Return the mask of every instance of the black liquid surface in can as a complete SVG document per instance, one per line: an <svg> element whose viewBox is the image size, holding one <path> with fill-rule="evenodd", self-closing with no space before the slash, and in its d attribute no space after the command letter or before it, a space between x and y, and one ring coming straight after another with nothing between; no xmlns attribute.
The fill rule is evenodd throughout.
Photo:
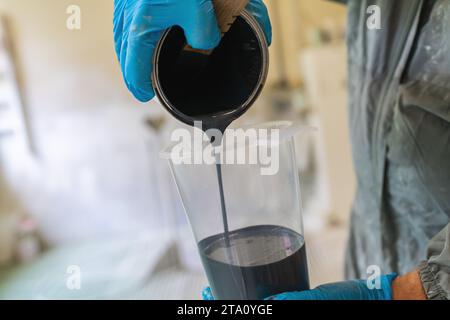
<svg viewBox="0 0 450 320"><path fill-rule="evenodd" d="M294 231L280 226L262 225L232 231L227 234L219 234L200 241L198 245L202 261L215 298L227 300L259 300L281 292L309 290L309 281L305 242L303 237Z"/></svg>
<svg viewBox="0 0 450 320"><path fill-rule="evenodd" d="M186 50L186 40L183 30L179 27L172 27L163 38L158 48L156 63L156 90L164 106L178 119L192 126L194 121L202 121L205 129L218 129L223 132L230 123L245 112L257 97L264 83L267 69L265 65L263 50L266 50L260 36L243 17L238 17L231 28L224 36L218 47L213 50L211 54L204 54Z"/></svg>

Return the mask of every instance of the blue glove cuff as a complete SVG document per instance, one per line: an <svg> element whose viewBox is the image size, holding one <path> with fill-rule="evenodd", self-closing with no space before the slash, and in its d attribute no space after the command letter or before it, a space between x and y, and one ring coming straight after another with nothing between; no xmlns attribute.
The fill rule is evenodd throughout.
<svg viewBox="0 0 450 320"><path fill-rule="evenodd" d="M386 275L381 275L379 279L381 285L377 288L370 288L368 280L359 280L360 284L366 288L362 291L366 293L362 298L364 300L392 300L393 297L392 292L392 283L397 276L396 272Z"/></svg>
<svg viewBox="0 0 450 320"><path fill-rule="evenodd" d="M385 300L391 300L393 299L392 290L392 283L398 275L397 273L392 273L390 274L381 276L380 280L381 282L381 288L383 291Z"/></svg>

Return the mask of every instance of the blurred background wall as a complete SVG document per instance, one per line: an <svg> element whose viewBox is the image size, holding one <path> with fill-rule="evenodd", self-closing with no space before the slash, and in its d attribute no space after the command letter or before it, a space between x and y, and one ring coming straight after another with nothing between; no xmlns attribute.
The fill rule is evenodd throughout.
<svg viewBox="0 0 450 320"><path fill-rule="evenodd" d="M0 0L0 13L4 19L14 77L11 82L17 98L12 106L0 105L0 118L7 125L0 137L0 215L0 257L9 263L16 260L17 235L28 232L37 233L44 246L52 248L87 241L92 242L119 237L129 239L141 236L147 241L165 243L162 250L143 245L144 254L170 257L166 266L161 260L150 262L156 269L163 270L180 257L184 265L198 272L198 259L190 257L195 253L181 206L166 165L157 155L167 141L171 129L181 125L169 117L155 101L142 105L133 99L124 86L114 51L112 36L113 0ZM297 118L320 129L315 136L299 142L298 147L307 221L306 230L310 229L312 262L316 264L312 281L319 282L342 277L341 269L336 270L335 265L341 263L345 239L345 225L353 194L354 184L346 124L346 62L344 42L346 11L344 6L317 0L269 0L268 4L274 29L274 40L271 50L271 66L268 84L260 100L242 122ZM80 31L66 28L67 9L71 4L81 7L82 23ZM201 273L198 284L190 287L196 290L205 281ZM186 279L185 273L177 273L175 279ZM331 232L324 232L334 223L339 223ZM187 290L180 297L191 297ZM325 264L327 257L335 262ZM20 124L8 129L10 123ZM176 251L172 243L178 243Z"/></svg>
<svg viewBox="0 0 450 320"><path fill-rule="evenodd" d="M159 220L153 219L149 213L158 211L158 196L152 188L149 153L147 148L145 120L149 114L160 113L160 108L151 105L140 105L131 98L123 84L113 47L111 25L113 1L61 1L57 0L29 1L3 1L0 8L6 19L17 68L24 105L27 111L34 154L23 153L18 157L13 157L11 153L16 152L14 137L4 138L3 160L9 167L11 185L27 211L39 216L40 223L48 239L53 242L129 229L143 229L156 224ZM74 31L66 29L66 7L77 3L82 9L82 29Z"/></svg>

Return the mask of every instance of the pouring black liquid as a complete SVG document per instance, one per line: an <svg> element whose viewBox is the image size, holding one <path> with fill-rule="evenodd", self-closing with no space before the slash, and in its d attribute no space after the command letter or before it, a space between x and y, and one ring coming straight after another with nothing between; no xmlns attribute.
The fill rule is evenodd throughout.
<svg viewBox="0 0 450 320"><path fill-rule="evenodd" d="M252 17L245 13L236 20L219 45L211 54L206 55L186 49L186 41L183 30L178 27L171 28L163 37L155 52L154 84L156 93L166 109L175 117L186 124L194 126L196 121L202 121L202 130L206 132L210 129L217 129L223 134L229 125L248 110L258 96L264 84L267 74L267 46L263 34ZM255 298L260 299L268 295L291 289L298 290L307 287L307 275L306 260L301 239L288 229L277 229L280 233L266 234L275 227L229 231L229 227L221 162L217 160L216 169L224 233L201 241L199 247L205 268L211 280L214 292L218 293L218 298ZM281 260L270 261L267 265L249 266L234 265L233 255L245 249L246 240L256 242L262 239L268 240L260 243L262 249L265 245L276 251L286 252ZM296 250L276 247L288 240L295 245ZM224 256L218 262L213 251L207 251L217 246ZM223 140L210 136L213 146L220 146ZM292 278L273 278L278 274L292 273ZM257 287L262 283L267 283L266 289L262 290Z"/></svg>
<svg viewBox="0 0 450 320"><path fill-rule="evenodd" d="M176 118L190 125L194 125L195 121L202 121L202 130L216 129L223 133L230 124L250 107L262 88L262 79L265 79L264 71L264 45L253 28L243 17L239 17L230 29L224 36L220 44L208 55L185 49L186 41L183 30L178 27L174 27L164 36L164 40L158 49L156 68L157 73L156 90L161 100L166 101L165 106ZM228 234L228 221L225 203L221 163L217 160L216 169L219 189L224 233ZM212 142L215 146L220 146L222 141L217 139Z"/></svg>
<svg viewBox="0 0 450 320"><path fill-rule="evenodd" d="M222 171L222 167L220 163L216 163L216 169L218 180L219 191L221 207L223 225L225 238L227 243L229 243L228 238L229 228L228 224L228 220L226 206L224 191L223 182Z"/></svg>

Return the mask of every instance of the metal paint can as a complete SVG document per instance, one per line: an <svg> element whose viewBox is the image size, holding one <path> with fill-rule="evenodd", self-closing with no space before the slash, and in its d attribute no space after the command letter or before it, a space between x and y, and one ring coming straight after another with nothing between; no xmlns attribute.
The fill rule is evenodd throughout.
<svg viewBox="0 0 450 320"><path fill-rule="evenodd" d="M233 121L245 113L253 104L259 96L267 78L269 63L268 45L263 31L254 17L245 10L236 20L230 29L223 37L218 47L209 55L202 54L197 51L191 51L185 50L187 43L182 29L177 26L168 29L162 36L156 47L153 63L154 65L152 78L155 92L161 103L173 116L184 123L193 126L195 121L203 121L203 129L215 128L223 131Z"/></svg>

